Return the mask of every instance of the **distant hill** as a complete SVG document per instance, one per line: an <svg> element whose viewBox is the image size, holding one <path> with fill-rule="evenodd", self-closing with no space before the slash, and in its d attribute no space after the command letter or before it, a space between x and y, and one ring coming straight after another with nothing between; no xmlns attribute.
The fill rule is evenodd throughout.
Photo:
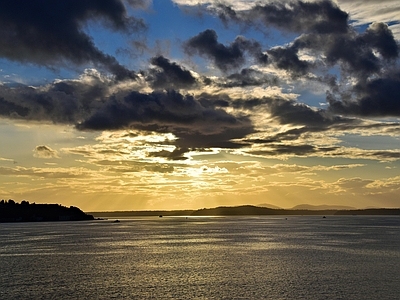
<svg viewBox="0 0 400 300"><path fill-rule="evenodd" d="M386 209L382 208L378 209L346 209L342 210L334 209L319 209L321 210L313 209L276 209L265 207L261 207L249 205L245 205L241 206L236 206L232 207L224 206L213 208L206 208L195 210L173 210L169 211L165 210L149 211L124 211L102 212L91 212L95 217L106 218L124 218L146 216L235 216L258 215L339 215L400 215L400 209Z"/></svg>
<svg viewBox="0 0 400 300"><path fill-rule="evenodd" d="M297 205L290 209L295 210L353 210L357 209L355 207L347 206L329 205L318 205L300 204L302 205Z"/></svg>
<svg viewBox="0 0 400 300"><path fill-rule="evenodd" d="M258 207L262 207L274 209L282 209L282 208L271 204L265 203L261 203L263 204L259 204L255 205Z"/></svg>
<svg viewBox="0 0 400 300"><path fill-rule="evenodd" d="M234 215L271 215L280 214L278 213L284 210L278 210L264 207L260 207L249 205L245 205L241 206L231 207L226 207L206 208L197 210L192 213L192 216L207 216L207 215L211 216Z"/></svg>
<svg viewBox="0 0 400 300"><path fill-rule="evenodd" d="M229 207L221 207L206 209L206 208L197 210L192 213L193 216L218 216L261 215L400 215L400 209L368 209L364 210L350 209L343 210L327 209L316 210L306 209L273 209L269 208L259 207L248 205L243 206Z"/></svg>
<svg viewBox="0 0 400 300"><path fill-rule="evenodd" d="M0 201L0 222L27 222L50 221L70 221L93 220L94 217L85 213L75 206L65 207L58 204L37 204L33 203L31 204L27 201L23 201L18 203L11 199L7 201L3 200Z"/></svg>

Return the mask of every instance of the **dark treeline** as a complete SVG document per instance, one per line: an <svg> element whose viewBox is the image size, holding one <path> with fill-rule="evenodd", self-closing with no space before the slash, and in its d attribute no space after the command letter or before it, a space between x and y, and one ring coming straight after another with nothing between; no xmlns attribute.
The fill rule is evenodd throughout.
<svg viewBox="0 0 400 300"><path fill-rule="evenodd" d="M41 204L29 203L28 201L24 200L19 203L11 199L9 200L0 200L0 222L20 222L55 221L70 221L91 220L95 219L92 215L88 215L78 208L73 206L67 207L56 204Z"/></svg>

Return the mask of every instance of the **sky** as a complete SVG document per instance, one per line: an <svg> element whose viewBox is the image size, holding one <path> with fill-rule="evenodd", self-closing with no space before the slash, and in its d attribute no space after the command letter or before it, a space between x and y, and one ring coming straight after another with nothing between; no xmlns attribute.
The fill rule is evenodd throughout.
<svg viewBox="0 0 400 300"><path fill-rule="evenodd" d="M199 209L206 207L267 204L290 209L299 204L344 206L357 208L380 207L400 207L400 2L396 0L291 1L207 0L3 0L0 4L0 198L76 206L86 211Z"/></svg>

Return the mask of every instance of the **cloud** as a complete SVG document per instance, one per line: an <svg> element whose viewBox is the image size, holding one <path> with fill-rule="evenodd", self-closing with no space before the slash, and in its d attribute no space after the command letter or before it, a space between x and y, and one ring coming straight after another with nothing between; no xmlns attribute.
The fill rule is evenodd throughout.
<svg viewBox="0 0 400 300"><path fill-rule="evenodd" d="M293 77L319 81L331 87L326 96L330 113L360 116L399 116L398 94L399 78L399 60L400 47L388 25L381 22L372 22L364 33L349 25L349 15L331 1L314 1L310 2L296 1L271 1L261 4L253 4L243 1L238 4L228 0L222 4L216 1L205 1L206 7L210 12L219 15L224 22L235 22L242 25L255 27L263 32L267 33L273 28L302 34L286 46L276 46L265 51L269 68L273 66L278 69L285 71ZM225 71L243 66L245 60L244 51L236 39L230 46L225 46L217 42L217 33L212 30L206 30L187 42L186 49L210 58L218 68ZM328 70L340 67L340 78L335 78ZM300 51L311 57L313 61L300 59ZM377 5L377 1L369 1L367 5L371 15L371 4ZM339 1L351 10L350 4L345 0ZM227 84L241 84L227 80ZM181 4L191 4L180 0ZM386 17L381 20L391 21ZM395 11L399 7L393 5ZM358 12L364 9L359 7ZM311 76L310 71L315 71Z"/></svg>
<svg viewBox="0 0 400 300"><path fill-rule="evenodd" d="M24 63L31 63L50 67L67 66L71 63L78 65L85 65L89 63L105 68L119 79L135 76L133 72L120 65L114 57L103 52L96 47L91 37L83 31L84 25L91 21L98 21L111 30L125 32L132 32L144 28L144 21L128 16L123 0L98 1L94 0L87 1L69 0L54 1L50 0L41 1L37 0L26 1L18 0L5 0L0 3L0 57ZM146 1L142 0L130 0L128 5L142 7Z"/></svg>
<svg viewBox="0 0 400 300"><path fill-rule="evenodd" d="M386 59L391 59L399 57L399 46L395 40L392 32L386 24L379 22L373 22L367 30L365 34L361 36L361 40L368 44L373 48L379 51L380 54Z"/></svg>
<svg viewBox="0 0 400 300"><path fill-rule="evenodd" d="M269 108L272 116L278 119L281 124L285 124L302 125L310 127L314 127L322 129L331 127L336 125L349 124L353 123L358 121L352 119L336 116L322 109L315 109L305 104L294 101L282 100L274 99L268 101Z"/></svg>
<svg viewBox="0 0 400 300"><path fill-rule="evenodd" d="M75 167L67 168L39 168L33 167L29 168L25 167L17 167L13 168L5 167L0 167L0 175L11 176L15 176L36 177L50 179L63 179L80 178L85 179L96 177L92 170L81 168L73 168Z"/></svg>
<svg viewBox="0 0 400 300"><path fill-rule="evenodd" d="M3 161L16 162L12 159L0 157L0 161Z"/></svg>
<svg viewBox="0 0 400 300"><path fill-rule="evenodd" d="M233 98L222 92L193 94L185 94L174 90L149 92L139 92L128 86L119 84L100 75L93 70L88 70L80 79L59 81L37 88L22 86L12 88L0 85L0 96L8 105L8 109L0 110L4 117L37 121L46 121L73 125L80 130L105 130L134 129L161 134L171 133L175 138L167 142L181 150L186 149L216 147L232 149L247 147L252 144L260 146L284 143L273 150L267 149L265 153L312 153L316 154L337 153L337 147L328 142L322 145L305 146L309 141L305 142L304 137L324 132L330 135L340 134L344 131L357 133L368 132L391 134L398 134L398 124L367 123L355 118L350 118L336 115L332 110L317 109L279 93L266 97L255 97L251 94ZM174 160L183 159L187 155L179 155L171 149L158 148L151 151L156 156ZM264 80L261 72L245 71L228 76L228 80L242 80L259 76L260 81ZM385 152L375 156L384 159L392 159L398 154ZM287 147L286 142L298 140L300 144L295 147ZM258 139L250 135L258 133ZM257 149L259 154L266 149ZM262 89L262 94L266 94L266 90ZM280 130L271 130L280 126Z"/></svg>
<svg viewBox="0 0 400 300"><path fill-rule="evenodd" d="M246 10L235 10L233 3L232 6L219 4L218 3L211 9L217 12L220 17L224 22L231 21L239 22L257 26L260 21L265 27L275 27L279 29L294 32L312 32L321 34L336 33L345 33L348 29L348 14L340 9L337 5L330 1L305 2L305 1L276 1L263 4L257 4Z"/></svg>
<svg viewBox="0 0 400 300"><path fill-rule="evenodd" d="M29 113L29 109L12 102L6 100L2 97L0 97L0 115L5 116L15 116L26 117Z"/></svg>
<svg viewBox="0 0 400 300"><path fill-rule="evenodd" d="M398 103L400 73L396 69L399 47L387 25L380 23L371 24L362 34L348 26L348 15L329 1L309 2L293 1L286 4L275 2L254 5L246 10L235 10L235 6L214 5L218 13L226 12L225 19L253 26L258 22L284 30L302 32L292 43L263 50L259 42L239 36L231 43L226 45L219 42L216 31L208 29L184 42L184 50L191 55L197 54L207 58L225 73L218 78L201 76L161 54L150 59L150 69L138 72L134 80L127 80L122 83L102 75L94 69L88 70L77 80L61 80L39 87L0 85L0 115L9 118L70 124L81 130L109 130L134 129L173 134L177 139L171 143L176 146L177 152L157 149L151 155L178 160L183 159L186 149L211 147L236 148L246 147L248 143L263 144L302 140L292 148L284 144L273 149L277 153L315 153L334 151L335 147L302 144L304 135L322 132L339 132L345 129L349 131L362 125L360 120L338 115L371 116L396 116L400 114ZM79 26L90 19L100 20L113 30L130 31L132 25L122 2L114 0L105 4L88 2L74 9L67 10L64 22L68 19L79 33L85 35ZM298 85L300 81L318 83L330 89L327 94L329 109L320 109L298 102L298 95L281 92L292 88L288 83ZM257 132L262 132L279 125L286 128L267 136L256 138L248 136ZM285 86L272 96L267 96L270 86L279 84ZM342 73L335 75L326 70L339 67ZM281 17L286 15L290 20L285 22L273 16L272 12ZM252 57L254 65L240 69ZM278 77L284 71L291 75L286 78ZM144 4L144 1L130 1L134 5ZM112 2L114 9L104 11ZM38 26L35 13L32 22ZM63 53L53 56L63 57Z"/></svg>
<svg viewBox="0 0 400 300"><path fill-rule="evenodd" d="M329 109L333 112L339 114L374 117L400 116L400 103L399 99L400 91L400 70L393 73L389 73L380 78L372 79L364 81L358 83L351 89L350 93L338 95L329 92L327 98L330 105Z"/></svg>
<svg viewBox="0 0 400 300"><path fill-rule="evenodd" d="M355 24L358 25L367 24L375 22L381 22L390 23L390 29L394 32L397 40L400 40L400 29L398 25L400 21L400 3L395 0L337 0L338 4L343 10L348 11L352 20L355 20Z"/></svg>
<svg viewBox="0 0 400 300"><path fill-rule="evenodd" d="M400 39L400 26L397 25L400 20L400 5L398 1L394 0L335 0L332 5L334 8L336 2L340 9L348 13L348 18L353 24L358 25L369 24L373 22L383 22L387 23L391 22L390 28L396 33L397 39ZM239 19L238 13L251 10L254 5L254 1L246 0L224 0L222 6L220 0L172 0L177 4L185 7L190 6L198 8L200 4L216 14L220 16L220 18L226 22L229 20ZM281 6L285 5L285 4L297 2L292 0L264 0L262 5L269 5L273 6L277 4ZM322 2L319 0L308 0L309 3ZM324 19L330 19L327 15Z"/></svg>
<svg viewBox="0 0 400 300"><path fill-rule="evenodd" d="M254 41L248 40L241 36L238 36L228 47L218 42L218 37L216 32L212 29L208 29L191 38L185 43L184 48L187 53L191 55L198 54L210 59L221 71L226 72L233 69L236 69L243 65L246 61L245 52L249 52L256 60L259 63L265 64L268 60L268 56L262 52L260 43Z"/></svg>
<svg viewBox="0 0 400 300"><path fill-rule="evenodd" d="M275 140L273 139L267 140L255 140L252 148L246 148L239 150L245 154L247 154L259 157L274 158L285 160L291 157L301 156L304 157L319 157L342 158L346 158L358 160L362 159L367 160L374 160L382 162L390 162L399 160L400 156L400 151L396 150L368 150L352 147L344 147L337 144L332 144L326 147L323 142L319 143L311 139L307 140L297 136L292 140L297 139L296 143L288 139Z"/></svg>
<svg viewBox="0 0 400 300"><path fill-rule="evenodd" d="M214 85L215 84L221 87L231 88L234 87L240 87L257 86L268 85L266 86L278 85L279 80L276 76L268 75L261 71L255 69L249 68L243 68L239 73L235 73L231 74L225 78L220 77L220 78L214 81Z"/></svg>
<svg viewBox="0 0 400 300"><path fill-rule="evenodd" d="M183 156L185 153L189 151L189 149L185 148L176 148L172 151L163 150L155 152L151 152L147 155L150 157L161 157L166 158L172 160L184 160L188 159L187 157Z"/></svg>
<svg viewBox="0 0 400 300"><path fill-rule="evenodd" d="M191 72L185 69L176 63L172 62L168 59L162 56L158 56L151 59L151 64L158 68L150 69L147 79L151 84L152 87L156 89L174 89L185 88L193 86L196 82L196 80L191 73Z"/></svg>
<svg viewBox="0 0 400 300"><path fill-rule="evenodd" d="M337 116L326 110L322 109L317 109L303 103L300 103L295 100L288 100L278 96L273 97L267 97L233 100L228 100L232 103L216 101L215 100L214 105L229 106L236 108L242 108L249 109L254 111L262 109L270 114L270 118L277 120L282 125L288 124L305 126L308 128L316 128L316 130L325 130L336 126L341 127L347 125L355 125L359 123L359 120Z"/></svg>
<svg viewBox="0 0 400 300"><path fill-rule="evenodd" d="M373 183L373 180L363 179L358 177L356 178L348 178L350 179L344 178L340 178L335 184L339 186L348 190L356 189L360 189L364 188L370 184Z"/></svg>
<svg viewBox="0 0 400 300"><path fill-rule="evenodd" d="M296 76L304 75L308 72L312 65L308 62L299 59L296 48L287 47L289 48L281 47L275 47L267 51L269 56L277 68L288 71L290 73Z"/></svg>
<svg viewBox="0 0 400 300"><path fill-rule="evenodd" d="M47 159L54 158L59 158L58 153L57 151L50 148L50 147L43 145L39 145L41 146L36 146L34 150L32 151L34 152L33 156L39 158L43 158Z"/></svg>
<svg viewBox="0 0 400 300"><path fill-rule="evenodd" d="M330 106L329 110L334 113L339 114L377 117L382 116L400 116L400 108L398 99L400 78L400 69L396 63L399 57L400 48L388 26L382 23L372 23L363 34L352 31L342 34L331 34L327 35L313 34L304 34L295 40L291 45L280 52L304 49L319 53L323 64L331 66L340 65L342 72L342 83L338 84L329 77L327 82L332 88L327 94L327 100ZM297 69L292 69L298 65L296 53L288 52L292 54L293 59L288 61L283 54L284 63L281 67L296 73ZM347 77L353 78L350 82L343 80Z"/></svg>
<svg viewBox="0 0 400 300"><path fill-rule="evenodd" d="M248 116L229 113L223 109L212 106L208 107L196 96L186 95L174 90L167 91L139 92L131 85L121 84L102 76L93 70L89 70L77 80L60 80L44 86L34 87L20 85L15 87L0 85L0 114L5 118L75 125L79 130L101 130L138 129L163 133L172 132L179 140L179 148L186 148L219 146L238 147L241 145L229 140L243 137L255 130ZM177 64L172 68L178 68ZM167 61L162 60L170 66Z"/></svg>
<svg viewBox="0 0 400 300"><path fill-rule="evenodd" d="M87 70L79 79L75 80L56 81L51 84L38 87L34 87L22 85L14 87L9 87L5 85L0 85L0 115L7 118L20 119L39 121L50 121L56 123L73 124L86 117L97 107L101 106L101 101L105 98L109 90L111 82L93 70Z"/></svg>
<svg viewBox="0 0 400 300"><path fill-rule="evenodd" d="M205 107L191 95L183 95L173 90L165 92L153 92L149 94L140 93L134 91L124 96L111 98L104 106L76 127L81 130L111 130L133 128L161 132L171 132L179 138L178 144L182 147L214 147L226 145L234 146L236 144L229 141L232 139L242 137L254 130L250 120L244 116L237 117L224 111L224 110Z"/></svg>
<svg viewBox="0 0 400 300"><path fill-rule="evenodd" d="M290 49L307 49L316 52L321 53L323 62L331 66L338 64L346 72L359 78L365 78L373 74L378 74L387 63L396 59L399 54L399 48L391 32L385 24L379 23L374 23L367 29L365 33L358 33L351 31L345 34L332 34L328 35L312 34L303 34L294 41Z"/></svg>

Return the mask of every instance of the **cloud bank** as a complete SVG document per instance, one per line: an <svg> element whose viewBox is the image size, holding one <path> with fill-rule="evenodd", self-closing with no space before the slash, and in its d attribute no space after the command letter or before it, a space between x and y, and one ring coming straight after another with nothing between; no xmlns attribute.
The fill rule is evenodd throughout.
<svg viewBox="0 0 400 300"><path fill-rule="evenodd" d="M114 31L133 32L143 29L145 25L143 21L127 15L126 5L128 4L132 7L143 7L145 0L137 0L126 2L119 0L80 1L68 0L54 1L50 0L40 1L5 0L0 3L0 57L23 63L30 63L52 67L66 67L70 63L81 65L89 63L109 71L119 79L134 77L134 73L123 66L112 56L102 51L96 47L92 39L84 30L85 25L90 21L100 22L104 27Z"/></svg>
<svg viewBox="0 0 400 300"><path fill-rule="evenodd" d="M47 1L3 1L0 5L0 56L9 60L49 67L66 65L70 63L78 65L93 65L104 73L90 67L78 79L60 80L37 86L0 84L0 115L4 118L72 125L80 131L94 131L131 129L172 134L177 137L175 153L158 152L158 156L180 159L188 149L214 147L236 149L254 146L267 145L279 153L301 154L334 151L335 147L309 145L303 137L323 132L338 133L344 130L366 130L371 123L359 118L400 117L400 79L399 44L388 25L381 22L372 23L363 30L351 25L351 15L332 1L279 1L253 2L243 1L241 5L230 2L204 2L203 13L218 17L226 25L234 24L244 29L242 34L223 42L216 29L209 28L195 34L180 43L182 55L177 60L163 53L148 58L142 69L133 71L119 63L116 58L96 47L91 36L84 31L88 22L97 22L109 31L133 35L146 26L144 21L131 15L131 10L145 8L148 1ZM288 90L313 83L326 91L326 96L320 96L326 106L316 107L299 101L300 97ZM274 29L294 37L288 43L269 46L264 40L245 37L249 30L261 32L266 39ZM199 57L204 58L212 72L200 72L196 65ZM382 122L382 128L387 128L398 123ZM298 141L299 145L287 145L288 141ZM272 128L280 127L277 133L271 134ZM194 3L179 1L180 5ZM266 151L257 149L258 153Z"/></svg>

